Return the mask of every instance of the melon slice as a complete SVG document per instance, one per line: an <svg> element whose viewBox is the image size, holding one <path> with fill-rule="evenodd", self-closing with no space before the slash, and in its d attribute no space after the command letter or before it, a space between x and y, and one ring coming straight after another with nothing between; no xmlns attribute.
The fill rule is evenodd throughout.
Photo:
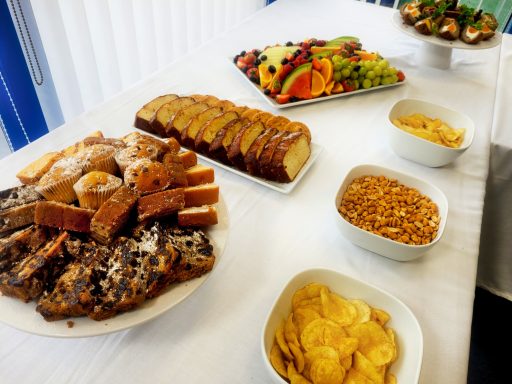
<svg viewBox="0 0 512 384"><path fill-rule="evenodd" d="M300 99L311 99L312 97L311 91L312 77L312 63L309 62L301 65L292 71L285 79L281 90L281 94L287 94L291 96L294 96Z"/></svg>

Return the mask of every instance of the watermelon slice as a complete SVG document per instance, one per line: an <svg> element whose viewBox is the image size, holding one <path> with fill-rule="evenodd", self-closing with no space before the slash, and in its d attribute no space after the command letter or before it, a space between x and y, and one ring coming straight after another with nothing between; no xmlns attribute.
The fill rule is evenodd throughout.
<svg viewBox="0 0 512 384"><path fill-rule="evenodd" d="M312 97L311 93L312 71L312 63L310 62L301 65L292 71L285 79L281 90L281 94L285 94L296 97L300 99L311 99Z"/></svg>

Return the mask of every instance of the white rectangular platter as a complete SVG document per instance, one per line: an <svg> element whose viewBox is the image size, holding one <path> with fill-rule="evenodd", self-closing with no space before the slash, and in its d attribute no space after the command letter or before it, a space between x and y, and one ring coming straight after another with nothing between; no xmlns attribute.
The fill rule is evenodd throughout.
<svg viewBox="0 0 512 384"><path fill-rule="evenodd" d="M254 83L234 64L233 64L235 71L239 73L263 98L268 104L275 108L282 109L292 107L324 101L364 93L376 91L387 88L399 86L405 84L407 80L393 84L385 85L381 85L367 89L361 89L349 92L345 92L328 96L321 96L316 98L304 100L282 104L277 103L273 98L265 95L262 90L258 85Z"/></svg>
<svg viewBox="0 0 512 384"><path fill-rule="evenodd" d="M267 180L259 177L253 176L234 167L230 166L197 153L197 155L200 159L210 163L259 184L284 194L290 193L296 186L319 156L323 149L321 146L312 142L311 145L311 154L305 165L302 168L293 181L289 183L281 183Z"/></svg>

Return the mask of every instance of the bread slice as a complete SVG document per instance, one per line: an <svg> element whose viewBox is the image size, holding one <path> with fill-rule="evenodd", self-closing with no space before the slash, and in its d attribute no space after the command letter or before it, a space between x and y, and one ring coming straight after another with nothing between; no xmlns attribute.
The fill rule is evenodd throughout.
<svg viewBox="0 0 512 384"><path fill-rule="evenodd" d="M192 207L197 207L205 205L209 205L217 203L219 198L219 186L215 184L204 184L196 186L188 187L184 188L185 208Z"/></svg>
<svg viewBox="0 0 512 384"><path fill-rule="evenodd" d="M252 121L253 116L257 114L258 113L263 112L262 110L249 108L242 113L241 117L247 118L248 119Z"/></svg>
<svg viewBox="0 0 512 384"><path fill-rule="evenodd" d="M202 184L213 183L215 178L214 173L214 169L211 167L209 167L199 164L190 168L185 171L186 179L187 177L188 186L194 186Z"/></svg>
<svg viewBox="0 0 512 384"><path fill-rule="evenodd" d="M2 233L30 224L34 222L35 203L38 201L43 200L43 197L38 193L33 185L23 185L0 191L0 233Z"/></svg>
<svg viewBox="0 0 512 384"><path fill-rule="evenodd" d="M227 156L227 154L229 147L239 131L246 125L250 123L249 119L244 118L240 118L230 122L226 125L219 131L214 139L210 145L208 152L208 155L210 158L217 159L226 164L231 164Z"/></svg>
<svg viewBox="0 0 512 384"><path fill-rule="evenodd" d="M291 133L284 131L280 131L270 138L265 145L260 155L259 160L259 174L264 178L271 179L272 175L270 171L271 169L271 165L272 157L277 146L282 139Z"/></svg>
<svg viewBox="0 0 512 384"><path fill-rule="evenodd" d="M151 126L150 121L152 120L153 116L157 109L164 104L179 97L175 94L166 94L168 95L163 95L156 98L151 101L143 106L136 114L134 124L135 127L150 133L155 133Z"/></svg>
<svg viewBox="0 0 512 384"><path fill-rule="evenodd" d="M228 111L223 113L223 114L215 117L205 124L203 126L198 132L195 138L195 143L194 145L196 152L207 153L210 145L219 131L231 121L239 118L238 114L232 111Z"/></svg>
<svg viewBox="0 0 512 384"><path fill-rule="evenodd" d="M258 121L247 125L239 131L237 135L233 140L229 148L227 155L230 162L245 172L246 168L244 158L247 152L254 141L265 129L265 128L262 122Z"/></svg>
<svg viewBox="0 0 512 384"><path fill-rule="evenodd" d="M170 154L166 154L163 159L163 163L166 168L168 172L170 182L168 188L176 188L188 186L188 183L183 164L182 158L178 155Z"/></svg>
<svg viewBox="0 0 512 384"><path fill-rule="evenodd" d="M24 168L15 175L23 184L32 184L37 183L40 179L51 167L54 163L65 156L60 152L50 152L45 154L41 157L31 163Z"/></svg>
<svg viewBox="0 0 512 384"><path fill-rule="evenodd" d="M219 107L225 112L229 110L232 110L233 107L235 107L235 104L232 102L228 100L220 100L213 105Z"/></svg>
<svg viewBox="0 0 512 384"><path fill-rule="evenodd" d="M204 95L204 97L200 100L199 101L206 103L211 107L215 106L219 100L216 96L210 95Z"/></svg>
<svg viewBox="0 0 512 384"><path fill-rule="evenodd" d="M249 109L249 107L245 106L236 106L236 105L231 108L228 110L236 112L237 112L241 117L243 113Z"/></svg>
<svg viewBox="0 0 512 384"><path fill-rule="evenodd" d="M61 153L65 156L63 157L71 156L81 151L88 145L87 142L90 139L94 139L92 138L99 139L104 138L102 132L100 131L96 131L92 132L86 137L82 140L71 145L62 150Z"/></svg>
<svg viewBox="0 0 512 384"><path fill-rule="evenodd" d="M186 170L196 165L197 165L197 156L195 152L193 151L186 151L178 154L182 161L183 168Z"/></svg>
<svg viewBox="0 0 512 384"><path fill-rule="evenodd" d="M251 121L255 122L259 121L265 124L266 122L267 121L273 117L274 117L274 115L270 113L265 111L261 111L253 115L252 114Z"/></svg>
<svg viewBox="0 0 512 384"><path fill-rule="evenodd" d="M311 133L309 129L306 124L305 124L301 122L293 121L284 126L284 130L286 131L293 132L301 132L305 134L309 143L311 142Z"/></svg>
<svg viewBox="0 0 512 384"><path fill-rule="evenodd" d="M170 119L181 109L196 102L192 97L178 97L162 105L158 108L153 116L150 121L150 125L154 132L162 137L166 137L166 127Z"/></svg>
<svg viewBox="0 0 512 384"><path fill-rule="evenodd" d="M290 121L289 119L283 116L273 116L265 122L265 126L269 128L274 128L280 130L285 130L284 128Z"/></svg>
<svg viewBox="0 0 512 384"><path fill-rule="evenodd" d="M0 212L0 233L6 232L15 229L34 223L34 217L36 205L36 202L30 202L32 203L25 204L5 210Z"/></svg>
<svg viewBox="0 0 512 384"><path fill-rule="evenodd" d="M306 135L301 132L295 132L289 134L279 142L273 154L271 162L271 172L273 180L283 183L287 183L293 181L310 156L311 150Z"/></svg>
<svg viewBox="0 0 512 384"><path fill-rule="evenodd" d="M204 206L200 207L195 207L185 208L179 211L177 216L178 220L178 225L183 227L194 226L203 226L214 225L218 223L217 209L213 206Z"/></svg>
<svg viewBox="0 0 512 384"><path fill-rule="evenodd" d="M257 137L251 145L244 158L246 168L249 173L255 176L259 176L259 158L263 149L265 145L270 139L273 136L279 131L274 128L267 128Z"/></svg>
<svg viewBox="0 0 512 384"><path fill-rule="evenodd" d="M137 219L140 223L145 220L153 219L167 216L185 207L185 199L184 190L180 187L175 189L171 189L164 191L141 197L138 199L137 210Z"/></svg>
<svg viewBox="0 0 512 384"><path fill-rule="evenodd" d="M210 107L197 115L186 125L182 131L181 138L181 142L182 146L188 147L194 149L195 142L195 138L200 129L209 121L216 116L221 114L222 112L221 108L217 107Z"/></svg>
<svg viewBox="0 0 512 384"><path fill-rule="evenodd" d="M184 128L192 118L204 110L210 107L208 104L201 102L196 102L183 108L176 112L174 116L169 120L165 129L166 133L166 136L181 139L181 133Z"/></svg>
<svg viewBox="0 0 512 384"><path fill-rule="evenodd" d="M78 232L89 233L91 220L94 215L95 211L90 209L81 208L58 202L52 201L38 201L36 205L34 217L34 222L37 224Z"/></svg>

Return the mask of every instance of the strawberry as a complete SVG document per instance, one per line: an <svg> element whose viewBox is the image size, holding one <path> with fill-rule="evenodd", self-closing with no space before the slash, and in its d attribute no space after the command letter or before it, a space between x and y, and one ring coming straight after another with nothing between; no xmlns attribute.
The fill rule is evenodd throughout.
<svg viewBox="0 0 512 384"><path fill-rule="evenodd" d="M341 82L342 87L345 92L350 92L355 90L356 88L356 87L353 80L351 79L346 79Z"/></svg>
<svg viewBox="0 0 512 384"><path fill-rule="evenodd" d="M254 53L248 53L244 56L243 60L244 60L246 64L253 64L256 59L256 55L255 57Z"/></svg>
<svg viewBox="0 0 512 384"><path fill-rule="evenodd" d="M397 73L398 81L399 81L401 82L405 80L405 75L400 69Z"/></svg>
<svg viewBox="0 0 512 384"><path fill-rule="evenodd" d="M279 94L277 95L276 96L276 102L280 104L285 104L289 102L291 97L290 95L286 94Z"/></svg>

